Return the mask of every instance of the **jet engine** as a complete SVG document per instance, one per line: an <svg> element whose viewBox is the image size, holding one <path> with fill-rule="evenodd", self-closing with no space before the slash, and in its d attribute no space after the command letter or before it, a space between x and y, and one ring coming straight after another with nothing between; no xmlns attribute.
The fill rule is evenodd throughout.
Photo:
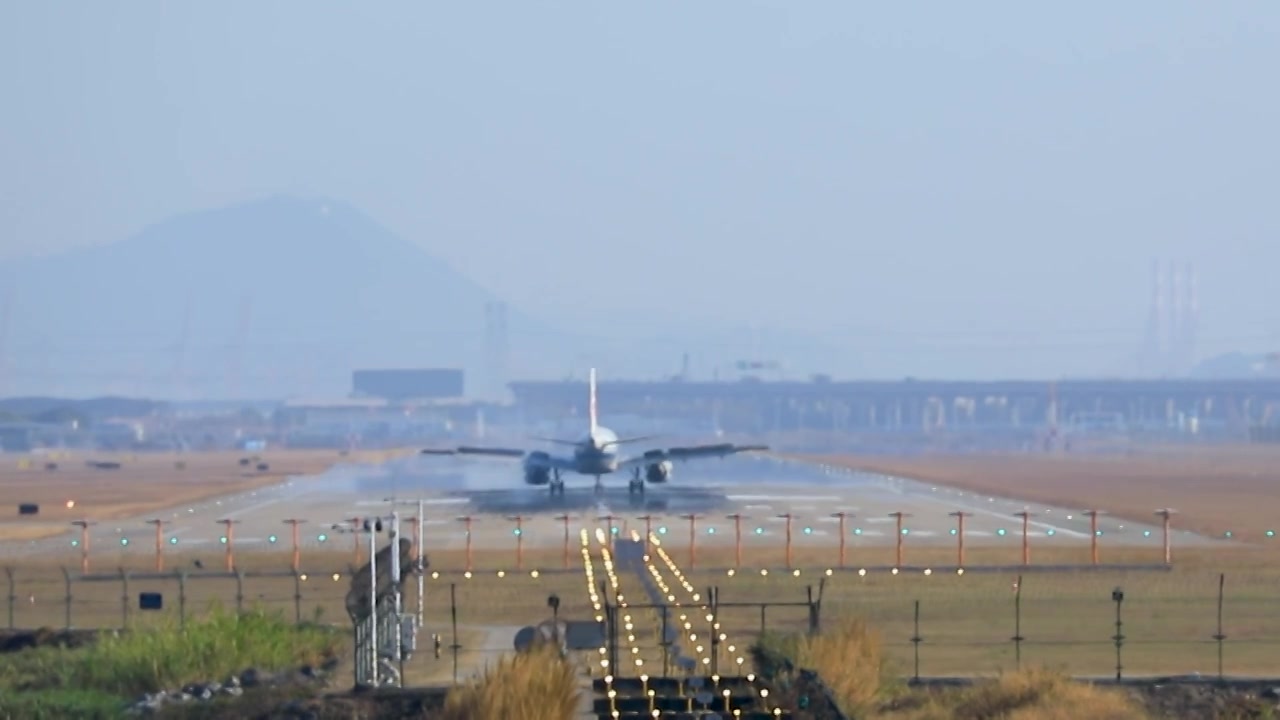
<svg viewBox="0 0 1280 720"><path fill-rule="evenodd" d="M645 467L645 477L648 482L653 483L665 483L671 476L673 469L673 463L669 461L663 461L650 464Z"/></svg>
<svg viewBox="0 0 1280 720"><path fill-rule="evenodd" d="M545 461L549 459L549 454L544 452L535 452L530 453L524 464L524 475L526 483L532 485L545 485L549 483L551 478L551 470L547 465Z"/></svg>

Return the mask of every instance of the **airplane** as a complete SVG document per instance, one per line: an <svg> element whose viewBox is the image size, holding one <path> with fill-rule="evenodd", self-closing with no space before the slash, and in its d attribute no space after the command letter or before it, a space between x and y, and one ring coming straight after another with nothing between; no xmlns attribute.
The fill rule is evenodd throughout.
<svg viewBox="0 0 1280 720"><path fill-rule="evenodd" d="M424 449L419 452L424 455L475 455L514 458L521 458L525 482L531 485L547 485L552 496L565 494L562 473L575 473L595 476L595 493L603 492L602 476L630 469L629 494L644 494L646 481L652 484L666 483L672 475L675 461L709 457L722 458L736 453L769 450L766 445L737 445L730 443L651 449L639 455L624 456L619 453L619 446L646 440L652 436L621 438L613 431L599 424L597 406L596 371L593 367L589 374L589 427L586 436L576 441L547 438L537 439L574 448L571 456L556 456L544 451L528 451L521 449L462 446L452 449Z"/></svg>

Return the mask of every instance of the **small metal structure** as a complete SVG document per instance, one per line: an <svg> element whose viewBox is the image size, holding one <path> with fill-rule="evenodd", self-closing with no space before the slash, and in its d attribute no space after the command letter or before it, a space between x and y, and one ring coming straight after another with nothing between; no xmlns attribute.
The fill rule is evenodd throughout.
<svg viewBox="0 0 1280 720"><path fill-rule="evenodd" d="M354 626L354 673L356 687L401 686L404 664L416 648L418 618L416 614L404 612L403 593L405 577L401 569L412 567L421 575L428 565L424 556L413 557L413 543L409 538L401 537L398 513L392 513L387 519L392 543L378 550L378 535L384 530L383 518L364 519L364 530L368 541L370 561L355 573L346 600L346 607Z"/></svg>

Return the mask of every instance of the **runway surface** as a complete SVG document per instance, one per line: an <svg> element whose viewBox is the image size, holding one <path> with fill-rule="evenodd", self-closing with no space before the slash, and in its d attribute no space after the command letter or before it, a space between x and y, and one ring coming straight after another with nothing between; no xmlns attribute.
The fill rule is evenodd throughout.
<svg viewBox="0 0 1280 720"><path fill-rule="evenodd" d="M733 544L735 523L725 515L740 513L744 549L781 546L788 522L778 515L791 513L794 547L837 545L840 520L831 514L844 511L847 547L894 544L897 528L892 512L903 512L904 542L910 545L954 545L955 511L966 512L965 539L968 546L1018 545L1023 521L1012 513L1030 511L1029 532L1035 545L1089 545L1090 519L1078 508L1053 508L1005 498L987 497L880 475L844 471L753 456L681 463L667 485L650 485L643 496L629 496L626 475L605 476L606 492L595 495L592 476L566 476L566 495L552 498L546 488L524 485L518 464L500 461L417 456L378 466L338 466L319 476L294 478L277 486L133 519L103 522L93 528L92 548L143 554L154 552L154 527L145 523L151 516L167 518L164 535L168 550L205 550L222 547L225 530L217 519L235 519L233 545L242 550L290 547L289 517L306 520L299 531L303 547L350 549L349 518L390 514L394 497L403 518L417 515L417 498L424 499L426 547L462 549L467 541L463 515L471 515L473 548L513 548L516 523L506 516L522 515L521 536L525 548L560 547L565 527L557 515L570 515L570 531L605 526L603 518L612 514L614 527L643 530L646 513L655 531L680 546L688 542L689 521L680 516L695 513L699 545ZM1099 516L1100 546L1161 546L1163 530L1156 524L1140 524ZM77 534L33 542L0 544L0 553L68 555ZM1219 543L1175 528L1173 543L1179 547Z"/></svg>

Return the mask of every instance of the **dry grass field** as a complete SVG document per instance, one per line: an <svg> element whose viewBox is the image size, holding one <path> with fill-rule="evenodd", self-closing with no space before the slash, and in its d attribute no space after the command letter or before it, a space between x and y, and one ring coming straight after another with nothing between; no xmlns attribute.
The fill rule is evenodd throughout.
<svg viewBox="0 0 1280 720"><path fill-rule="evenodd" d="M258 453L218 452L196 453L101 454L63 453L41 457L0 455L0 483L7 507L0 510L0 541L37 539L65 532L69 522L86 517L103 520L135 516L166 507L187 504L274 484L291 475L318 473L341 461L380 460L388 453L363 452L344 456L332 450L310 451L277 450ZM18 503L37 503L41 508L36 518L18 516ZM119 469L100 469L89 466L89 462L119 462ZM260 462L268 465L266 470L256 469ZM241 459L250 459L249 465L241 465ZM46 468L46 463L54 463L56 468Z"/></svg>
<svg viewBox="0 0 1280 720"><path fill-rule="evenodd" d="M1251 446L1174 449L1152 449L1123 456L999 455L899 458L838 456L813 458L830 464L918 479L930 483L1072 508L1094 508L1135 521L1157 522L1152 512L1162 507L1177 510L1174 526L1221 538L1228 532L1241 541L1263 541L1266 531L1280 532L1280 512L1273 503L1280 494L1280 448Z"/></svg>

